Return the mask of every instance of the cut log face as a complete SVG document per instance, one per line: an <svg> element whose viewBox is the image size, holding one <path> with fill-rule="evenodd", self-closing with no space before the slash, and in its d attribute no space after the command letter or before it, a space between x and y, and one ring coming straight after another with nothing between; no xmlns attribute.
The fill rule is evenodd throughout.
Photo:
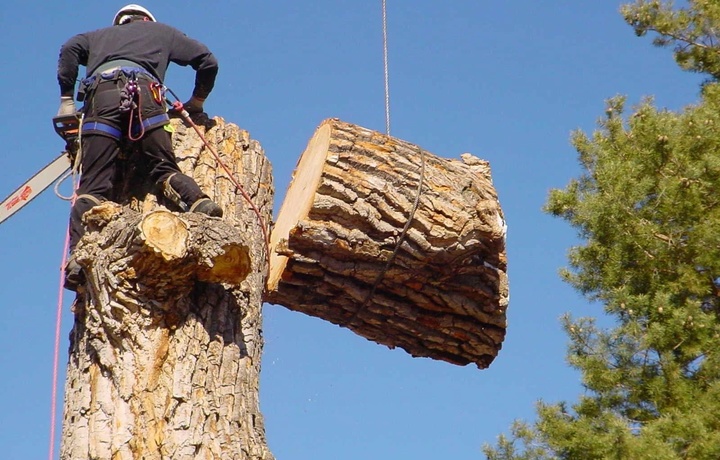
<svg viewBox="0 0 720 460"><path fill-rule="evenodd" d="M442 159L410 143L331 118L320 125L298 163L271 236L271 255L266 300L346 327L368 339L387 346L403 348L413 356L428 357L462 365L474 362L480 369L489 366L500 348L505 335L508 289L504 217L492 182L488 163L469 154L462 154L462 161Z"/></svg>
<svg viewBox="0 0 720 460"><path fill-rule="evenodd" d="M182 258L187 252L187 242L189 235L186 224L175 215L166 211L155 211L145 216L140 225L142 237L148 246L153 248L167 260Z"/></svg>

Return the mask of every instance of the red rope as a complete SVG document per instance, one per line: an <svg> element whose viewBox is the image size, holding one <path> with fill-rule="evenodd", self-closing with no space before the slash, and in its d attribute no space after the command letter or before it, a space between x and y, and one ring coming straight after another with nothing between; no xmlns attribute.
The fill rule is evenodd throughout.
<svg viewBox="0 0 720 460"><path fill-rule="evenodd" d="M137 84L135 81L135 85L137 98L136 106L137 104L137 111L138 122L140 126L140 131L138 135L134 137L132 132L133 120L133 116L135 109L131 108L129 116L128 128L127 135L128 139L132 141L138 141L144 136L145 132L145 128L143 124L142 117L142 110L141 91L137 88Z"/></svg>
<svg viewBox="0 0 720 460"><path fill-rule="evenodd" d="M264 240L266 252L266 261L269 270L270 267L270 260L269 239L266 227L260 211L253 202L251 197L247 193L240 183L236 180L228 166L223 162L218 154L215 150L209 143L196 124L192 120L189 114L184 108L182 103L179 100L173 103L173 108L192 126L205 145L210 151L229 177L230 181L235 185L237 190L239 190L244 199L247 201L257 217L260 225Z"/></svg>

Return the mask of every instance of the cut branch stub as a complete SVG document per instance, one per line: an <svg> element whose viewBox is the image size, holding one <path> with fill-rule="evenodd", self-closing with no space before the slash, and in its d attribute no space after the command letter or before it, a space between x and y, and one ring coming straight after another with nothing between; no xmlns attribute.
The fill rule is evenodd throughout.
<svg viewBox="0 0 720 460"><path fill-rule="evenodd" d="M187 242L189 235L186 224L176 216L169 212L165 211L155 211L143 217L140 224L141 236L147 246L153 249L157 252L166 260L171 260L184 257L187 252Z"/></svg>
<svg viewBox="0 0 720 460"><path fill-rule="evenodd" d="M382 345L403 348L412 355L444 360L456 364L476 363L481 369L487 367L498 353L505 335L508 292L504 218L490 175L489 163L464 153L461 161L442 159L408 142L331 118L320 125L298 163L271 236L271 258L266 300L338 324Z"/></svg>
<svg viewBox="0 0 720 460"><path fill-rule="evenodd" d="M95 270L97 260L110 260L117 257L118 261L108 264L110 269L104 268L102 273L90 277L90 282L98 283L102 282L140 284L144 293L152 292L155 300L177 297L192 288L193 284L187 281L193 278L206 282L225 283L237 286L247 277L251 270L249 249L242 239L242 235L228 223L218 218L210 218L202 214L192 213L179 214L160 209L144 215L113 203L108 202L93 208L84 215L84 221L90 230L105 229L102 233L89 234L77 253L79 262L89 270ZM131 258L124 260L119 249L94 241L101 238L110 241L130 242L129 246L138 248Z"/></svg>

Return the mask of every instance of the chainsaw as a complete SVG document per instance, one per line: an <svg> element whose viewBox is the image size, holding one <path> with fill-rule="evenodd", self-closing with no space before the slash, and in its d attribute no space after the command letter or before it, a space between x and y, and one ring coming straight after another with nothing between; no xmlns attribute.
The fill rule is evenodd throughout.
<svg viewBox="0 0 720 460"><path fill-rule="evenodd" d="M18 211L35 198L61 177L71 167L79 148L79 141L80 119L78 115L54 116L53 121L55 131L66 143L64 151L56 158L29 179L0 203L0 224Z"/></svg>

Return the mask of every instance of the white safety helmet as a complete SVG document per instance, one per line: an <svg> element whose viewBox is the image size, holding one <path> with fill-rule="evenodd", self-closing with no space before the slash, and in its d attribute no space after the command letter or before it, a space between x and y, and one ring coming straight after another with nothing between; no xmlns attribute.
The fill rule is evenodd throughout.
<svg viewBox="0 0 720 460"><path fill-rule="evenodd" d="M140 14L145 16L149 18L152 22L157 22L156 18L152 14L149 10L139 5L135 4L128 4L120 9L115 15L113 22L113 26L123 24L128 20L131 16Z"/></svg>

